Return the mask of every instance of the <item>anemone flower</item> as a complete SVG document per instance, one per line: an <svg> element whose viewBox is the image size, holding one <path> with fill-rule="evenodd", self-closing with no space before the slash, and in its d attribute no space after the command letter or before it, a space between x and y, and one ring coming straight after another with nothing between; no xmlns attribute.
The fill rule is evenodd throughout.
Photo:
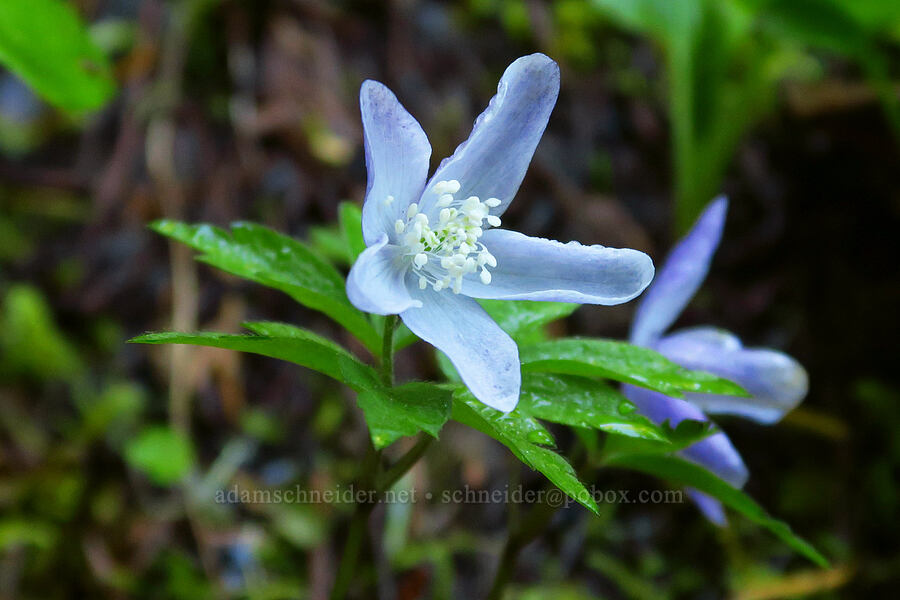
<svg viewBox="0 0 900 600"><path fill-rule="evenodd" d="M473 395L487 405L507 413L516 407L522 381L517 346L478 304L474 298L554 301L589 304L614 305L633 299L650 283L654 270L651 259L640 251L544 240L501 228L501 217L517 192L555 103L559 88L558 64L540 53L515 60L506 70L488 107L477 119L470 135L427 181L431 148L423 129L384 84L369 80L362 84L360 98L368 181L362 216L363 234L367 247L352 268L347 283L348 299L361 310L380 315L398 314L411 331L446 354Z"/></svg>
<svg viewBox="0 0 900 600"><path fill-rule="evenodd" d="M659 423L668 420L673 427L685 419L706 421L706 414L729 414L741 416L763 424L774 424L806 397L808 386L807 374L799 363L783 353L768 349L744 348L737 337L727 331L707 326L692 328L665 335L705 279L710 263L721 238L728 206L727 198L719 197L708 205L690 232L673 250L637 310L630 337L631 343L654 349L685 368L703 370L736 382L749 392L750 397L688 393L684 399L671 398L660 393L633 386L625 386L625 393L646 416ZM718 432L681 451L683 457L708 469L736 488L742 488L748 477L748 471L737 451L724 433ZM695 490L688 490L702 512L713 522L721 525L726 522L720 502Z"/></svg>

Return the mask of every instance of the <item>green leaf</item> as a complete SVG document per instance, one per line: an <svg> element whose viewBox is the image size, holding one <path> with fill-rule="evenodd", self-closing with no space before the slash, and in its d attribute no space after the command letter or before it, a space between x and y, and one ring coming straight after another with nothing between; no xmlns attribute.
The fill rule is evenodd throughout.
<svg viewBox="0 0 900 600"><path fill-rule="evenodd" d="M394 348L395 352L407 347L420 339L401 322L398 325L398 326L394 334Z"/></svg>
<svg viewBox="0 0 900 600"><path fill-rule="evenodd" d="M71 381L84 371L84 366L77 350L57 327L51 308L39 290L27 285L14 285L8 290L0 308L0 352L4 360L0 363L0 374L7 372L42 379L57 379Z"/></svg>
<svg viewBox="0 0 900 600"><path fill-rule="evenodd" d="M129 442L125 448L125 458L133 467L141 471L155 483L164 486L175 483L187 475L194 463L194 453L190 443L186 438L165 426L156 426L144 430L134 439Z"/></svg>
<svg viewBox="0 0 900 600"><path fill-rule="evenodd" d="M440 430L450 416L453 391L430 383L412 382L393 388L377 388L361 391L358 396L358 402L363 411L373 443L378 450L391 444L401 437L415 435L421 430L436 438Z"/></svg>
<svg viewBox="0 0 900 600"><path fill-rule="evenodd" d="M614 434L667 442L665 431L645 417L637 413L634 405L619 391L599 381L576 376L539 373L526 373L523 377L521 394L516 411L522 414L570 426L591 428Z"/></svg>
<svg viewBox="0 0 900 600"><path fill-rule="evenodd" d="M192 333L166 332L145 334L132 339L131 343L164 344L184 344L222 348L257 354L287 361L315 370L344 383L358 391L380 386L376 373L372 368L360 362L348 352L338 345L313 333L288 325L276 323L245 323L246 327L262 335L229 334L206 332Z"/></svg>
<svg viewBox="0 0 900 600"><path fill-rule="evenodd" d="M350 266L348 259L348 249L342 234L335 223L327 226L314 226L309 228L309 243L313 251L336 264L344 266Z"/></svg>
<svg viewBox="0 0 900 600"><path fill-rule="evenodd" d="M680 485L694 488L710 495L755 523L765 527L790 547L821 567L827 567L829 563L827 559L807 542L793 533L789 525L768 515L765 510L746 494L723 481L704 468L677 457L649 454L651 455L623 455L609 459L605 464L643 472Z"/></svg>
<svg viewBox="0 0 900 600"><path fill-rule="evenodd" d="M354 202L346 201L340 204L338 212L338 223L326 226L311 227L309 235L311 245L314 250L324 257L339 265L350 267L366 247L362 234L361 209Z"/></svg>
<svg viewBox="0 0 900 600"><path fill-rule="evenodd" d="M696 0L684 0L680 2L672 2L668 0L592 0L594 5L604 13L624 27L656 38L668 43L676 43L676 32L680 30L686 33L695 28L700 16L700 2Z"/></svg>
<svg viewBox="0 0 900 600"><path fill-rule="evenodd" d="M618 436L608 438L602 448L603 462L619 455L640 454L671 454L681 450L720 431L711 421L683 420L673 429L667 421L660 426L665 436L665 440L654 440L647 438L642 438Z"/></svg>
<svg viewBox="0 0 900 600"><path fill-rule="evenodd" d="M0 519L0 551L8 552L18 548L31 546L41 550L46 551L54 547L57 542L59 531L53 523L40 521L32 517L25 519L12 517Z"/></svg>
<svg viewBox="0 0 900 600"><path fill-rule="evenodd" d="M542 327L551 322L568 316L581 306L579 304L533 301L479 300L477 301L498 324L505 331L520 344L542 341L546 338ZM395 334L395 349L402 349L418 340L418 337L405 327L401 327Z"/></svg>
<svg viewBox="0 0 900 600"><path fill-rule="evenodd" d="M115 84L109 63L105 55L92 41L75 9L69 3L58 0L1 0L0 5L0 62L23 79L49 102L63 109L76 112L96 110L104 105L115 92Z"/></svg>
<svg viewBox="0 0 900 600"><path fill-rule="evenodd" d="M462 381L455 367L447 356L447 355L439 350L435 349L434 354L436 363L439 369L449 382L462 383Z"/></svg>
<svg viewBox="0 0 900 600"><path fill-rule="evenodd" d="M661 48L667 72L669 112L671 125L677 229L682 232L688 229L702 208L716 192L741 137L772 105L780 73L769 73L765 66L771 54L770 43L760 41L745 8L738 7L736 2L711 2L707 0L593 0L593 5L622 26L652 38Z"/></svg>
<svg viewBox="0 0 900 600"><path fill-rule="evenodd" d="M327 537L329 521L323 519L315 506L306 504L275 503L261 505L263 511L268 518L271 528L294 546L301 549L311 549L321 544Z"/></svg>
<svg viewBox="0 0 900 600"><path fill-rule="evenodd" d="M403 437L424 431L435 437L450 415L452 392L429 383L410 383L392 388L384 386L373 368L360 362L346 350L333 342L315 334L288 324L268 322L249 322L244 324L254 335L210 333L186 333L170 332L145 334L129 341L137 343L164 344L187 344L223 348L252 353L288 361L320 372L344 383L359 393L358 402L364 413L374 444L380 449Z"/></svg>
<svg viewBox="0 0 900 600"><path fill-rule="evenodd" d="M348 252L349 264L353 264L361 253L367 248L362 233L362 213L360 208L355 203L347 201L340 204L339 209L339 223L343 239Z"/></svg>
<svg viewBox="0 0 900 600"><path fill-rule="evenodd" d="M761 17L762 24L773 30L783 39L796 43L797 41L847 57L856 61L863 67L870 84L877 93L882 103L885 114L894 130L894 134L900 141L900 104L891 75L887 57L880 52L856 17L850 11L856 3L864 6L865 2L839 2L835 0L771 0L765 2Z"/></svg>
<svg viewBox="0 0 900 600"><path fill-rule="evenodd" d="M763 26L780 37L788 38L855 58L872 51L864 30L840 4L824 0L768 0L761 3L760 20Z"/></svg>
<svg viewBox="0 0 900 600"><path fill-rule="evenodd" d="M613 581L625 596L633 600L653 600L666 597L662 591L654 587L642 574L632 573L628 566L617 558L609 554L594 551L587 555L586 563L588 567L601 573L607 578Z"/></svg>
<svg viewBox="0 0 900 600"><path fill-rule="evenodd" d="M137 423L146 402L144 389L135 383L127 382L113 382L108 385L101 394L84 398L76 397L75 401L82 414L82 432L89 438L98 437L108 432L112 433L125 432L129 431L131 425Z"/></svg>
<svg viewBox="0 0 900 600"><path fill-rule="evenodd" d="M201 252L200 260L230 273L285 292L301 304L324 313L339 323L363 342L370 351L377 353L380 348L380 337L364 314L355 308L346 296L344 279L334 267L300 242L259 225L241 222L233 224L230 233L209 225L191 225L163 219L150 227L161 234L185 243Z"/></svg>
<svg viewBox="0 0 900 600"><path fill-rule="evenodd" d="M498 324L505 331L518 342L539 341L540 338L534 339L535 334L540 335L542 326L553 321L566 317L573 313L581 305L568 303L528 301L479 300L479 303Z"/></svg>
<svg viewBox="0 0 900 600"><path fill-rule="evenodd" d="M453 401L453 419L478 430L495 439L509 448L523 463L540 472L564 492L597 515L599 510L594 499L578 478L572 466L560 455L546 446L553 444L553 438L545 428L535 420L514 412L505 414L490 408L478 401L465 388L458 388Z"/></svg>
<svg viewBox="0 0 900 600"><path fill-rule="evenodd" d="M611 340L579 338L567 338L545 341L520 348L520 358L523 364L523 372L548 372L606 378L647 388L675 397L682 397L684 392L693 392L747 396L746 391L736 384L708 373L684 369L653 350Z"/></svg>

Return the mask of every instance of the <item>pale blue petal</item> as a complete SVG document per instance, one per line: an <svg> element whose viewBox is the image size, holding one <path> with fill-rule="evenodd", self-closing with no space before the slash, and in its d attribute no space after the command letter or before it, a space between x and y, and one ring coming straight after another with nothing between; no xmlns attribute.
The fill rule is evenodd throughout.
<svg viewBox="0 0 900 600"><path fill-rule="evenodd" d="M366 163L368 175L367 188L362 220L364 239L369 246L384 232L393 240L395 221L404 215L409 204L416 201L421 194L427 177L431 152L431 147L425 134L418 122L408 113L389 89L379 82L368 80L362 84L360 92L360 106L363 126ZM388 196L394 197L392 202L387 201Z"/></svg>
<svg viewBox="0 0 900 600"><path fill-rule="evenodd" d="M738 383L752 395L748 398L735 396L691 393L686 395L686 399L707 413L739 415L765 424L775 423L801 402L808 392L808 377L803 367L788 355L769 349L743 348L738 338L720 329L709 327L701 327L681 331L666 337L658 342L655 348L673 361L689 369L704 370Z"/></svg>
<svg viewBox="0 0 900 600"><path fill-rule="evenodd" d="M686 488L687 494L692 500L704 516L712 523L720 527L725 527L727 524L727 518L722 504L716 499L694 488Z"/></svg>
<svg viewBox="0 0 900 600"><path fill-rule="evenodd" d="M408 269L408 261L403 260L401 247L388 244L388 236L383 234L358 257L349 274L346 287L348 297L352 304L362 311L381 315L398 314L411 307L420 305L419 301L412 298L407 288L405 276Z"/></svg>
<svg viewBox="0 0 900 600"><path fill-rule="evenodd" d="M638 307L632 326L630 340L636 345L651 346L677 318L699 288L706 276L713 256L720 241L728 207L728 200L723 196L715 199L707 207L686 237L674 248Z"/></svg>
<svg viewBox="0 0 900 600"><path fill-rule="evenodd" d="M445 290L436 292L429 288L420 291L416 286L411 292L414 298L422 302L422 307L408 309L399 315L411 331L446 354L457 370L462 380L476 398L485 404L503 412L513 411L518 401L521 384L521 374L518 349L515 343L487 314L473 299Z"/></svg>
<svg viewBox="0 0 900 600"><path fill-rule="evenodd" d="M497 260L497 267L487 269L491 274L491 284L482 283L477 272L465 277L461 293L477 298L538 300L590 304L614 305L630 300L642 292L653 278L654 268L651 259L645 254L636 250L609 248L597 245L585 246L575 242L564 243L535 237L529 237L517 232L500 229L490 229L479 239Z"/></svg>
<svg viewBox="0 0 900 600"><path fill-rule="evenodd" d="M740 456L724 432L717 432L678 453L684 458L706 468L734 487L741 488L748 478L748 472ZM684 419L702 421L708 420L701 410L686 401L666 396L658 392L626 384L623 388L625 394L638 408L641 413L657 423L668 421L673 428Z"/></svg>
<svg viewBox="0 0 900 600"><path fill-rule="evenodd" d="M455 196L463 199L473 195L482 199L497 198L502 204L490 210L492 215L500 215L505 211L518 189L544 130L558 95L560 78L558 65L544 54L533 54L518 59L508 66L499 83L497 93L491 100L487 108L477 119L467 141L458 146L454 154L443 161L429 183L421 202L424 212L430 212L437 198L430 190L433 183L448 180L458 180L462 186Z"/></svg>

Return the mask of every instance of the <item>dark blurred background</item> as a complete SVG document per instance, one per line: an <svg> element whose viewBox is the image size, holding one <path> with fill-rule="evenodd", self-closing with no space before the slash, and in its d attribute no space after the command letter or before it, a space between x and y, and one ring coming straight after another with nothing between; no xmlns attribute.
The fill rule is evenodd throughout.
<svg viewBox="0 0 900 600"><path fill-rule="evenodd" d="M511 60L540 50L561 63L563 90L528 175L504 222L528 235L639 248L659 263L706 201L721 190L732 198L726 233L707 282L679 324L714 324L736 332L747 344L782 349L808 368L811 384L808 399L776 427L718 418L751 469L747 492L833 559L831 570L816 570L759 528L734 515L725 530L706 523L692 505L604 505L600 520L577 506L561 511L549 532L522 553L513 598L675 598L890 597L900 591L900 380L898 376L900 183L900 7L892 0L686 1L514 1L84 0L73 3L110 61L118 90L100 110L73 115L42 100L16 75L0 69L0 598L322 598L329 588L349 507L324 505L224 505L213 502L213 490L230 486L326 488L351 481L367 434L352 395L313 373L277 361L223 351L125 345L130 336L157 329L237 331L245 318L291 321L350 344L331 322L274 291L244 282L195 262L191 252L146 230L160 216L218 224L249 219L314 243L326 255L340 201L362 201L366 179L357 96L361 81L370 77L388 84L429 134L435 164L465 138ZM384 597L472 598L484 593L504 538L506 506L418 504L376 511L384 542L372 548ZM504 449L480 434L449 424L438 447L411 475L419 489L502 488L513 476L539 487L539 475L522 472ZM612 308L583 307L558 327L559 333L623 337L634 303ZM430 357L413 347L397 359L401 377L438 376ZM614 471L591 474L602 488L659 488L660 481ZM191 432L183 444L170 439L166 424Z"/></svg>

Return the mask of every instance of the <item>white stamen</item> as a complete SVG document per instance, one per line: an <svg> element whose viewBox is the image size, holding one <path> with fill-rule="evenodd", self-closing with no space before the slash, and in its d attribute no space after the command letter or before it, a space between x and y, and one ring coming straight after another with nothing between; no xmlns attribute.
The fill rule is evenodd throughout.
<svg viewBox="0 0 900 600"><path fill-rule="evenodd" d="M384 203L387 207L388 206L392 205L395 199L393 195L389 195L385 198Z"/></svg>
<svg viewBox="0 0 900 600"><path fill-rule="evenodd" d="M486 218L489 225L497 226L501 223L499 217L489 214L492 207L499 206L500 201L493 197L482 203L479 197L472 195L460 202L452 196L462 188L458 180L436 182L430 190L439 196L434 209L429 209L427 214L420 211L418 203L413 203L408 206L405 220L396 220L395 229L398 234L403 234L398 241L404 248L404 253L418 277L419 289L426 289L430 283L436 292L448 288L457 294L461 292L464 276L478 274L483 284L490 284L491 275L487 268L496 266L497 262L484 245L477 240L483 235L483 223ZM394 201L391 195L391 201L385 200L386 205ZM437 221L432 225L432 218Z"/></svg>

